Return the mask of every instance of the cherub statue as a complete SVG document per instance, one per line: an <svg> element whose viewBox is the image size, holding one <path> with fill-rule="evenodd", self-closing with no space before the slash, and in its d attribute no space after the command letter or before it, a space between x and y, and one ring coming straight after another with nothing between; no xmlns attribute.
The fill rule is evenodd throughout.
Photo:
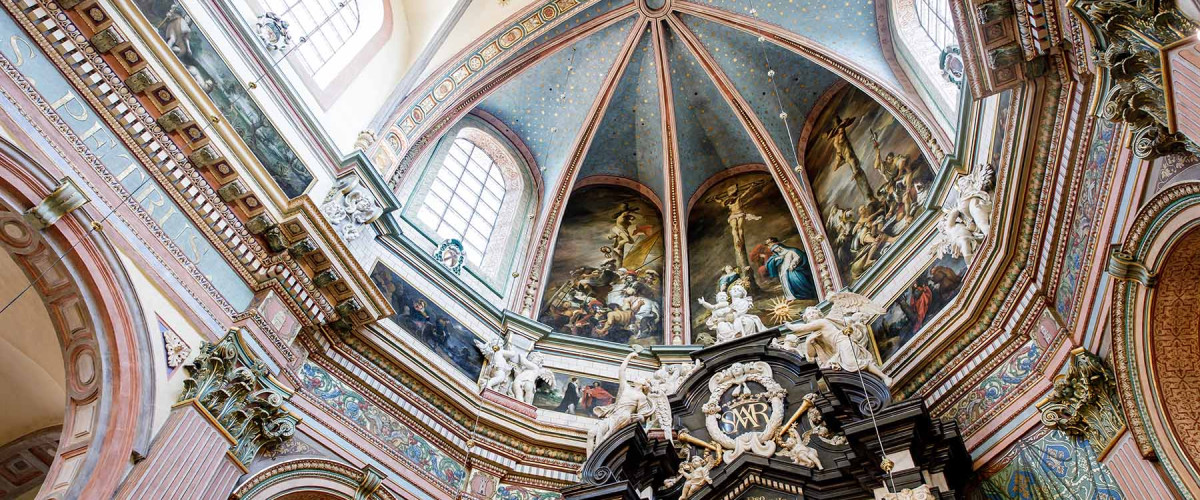
<svg viewBox="0 0 1200 500"><path fill-rule="evenodd" d="M589 456L601 442L618 430L634 423L641 423L651 418L662 428L671 439L673 427L667 395L663 390L654 390L650 381L632 381L628 379L628 365L631 359L641 351L640 346L636 346L624 359L619 369L618 391L615 401L611 404L595 408L592 412L600 418L587 433L586 451Z"/></svg>
<svg viewBox="0 0 1200 500"><path fill-rule="evenodd" d="M685 380L697 369L703 364L699 359L692 363L663 364L652 375L650 379L653 390L662 392L668 396L676 392L680 384Z"/></svg>
<svg viewBox="0 0 1200 500"><path fill-rule="evenodd" d="M988 192L993 184L994 172L993 165L985 164L970 174L960 177L955 181L959 194L956 210L965 218L970 221L973 228L984 236L990 235L990 219L993 208L992 196Z"/></svg>
<svg viewBox="0 0 1200 500"><path fill-rule="evenodd" d="M785 436L781 436L776 439L778 447L775 455L789 457L792 461L801 466L823 470L823 466L817 452L814 448L808 446L808 435L802 436L796 432L795 428L790 428Z"/></svg>
<svg viewBox="0 0 1200 500"><path fill-rule="evenodd" d="M710 311L710 316L706 321L706 325L714 331L716 343L724 342L735 338L735 326L733 323L733 312L727 292L717 292L714 303L709 303L702 297L697 299L700 304Z"/></svg>
<svg viewBox="0 0 1200 500"><path fill-rule="evenodd" d="M801 322L785 324L786 328L797 334L807 334L800 353L808 359L817 363L822 369L841 370L853 372L865 370L881 378L888 386L893 381L882 370L868 346L870 339L870 328L866 322L872 315L884 314L886 310L870 301L867 297L851 292L838 292L829 297L832 307L830 313L823 316L817 307L810 307L805 310ZM799 339L785 338L772 344L783 349L787 345L798 345Z"/></svg>
<svg viewBox="0 0 1200 500"><path fill-rule="evenodd" d="M481 373L482 387L506 395L511 395L511 383L514 370L520 361L520 356L512 347L505 348L503 339L493 338L485 343L475 339L474 344L481 351L487 362Z"/></svg>
<svg viewBox="0 0 1200 500"><path fill-rule="evenodd" d="M556 383L553 372L543 367L543 359L540 352L531 352L521 358L515 369L512 387L512 397L527 404L532 405L538 380L544 383L553 391Z"/></svg>
<svg viewBox="0 0 1200 500"><path fill-rule="evenodd" d="M679 499L684 500L689 498L706 485L712 482L709 472L720 462L712 457L712 452L706 450L703 456L695 455L680 464L677 475L664 481L664 486L671 487L683 479L683 486Z"/></svg>
<svg viewBox="0 0 1200 500"><path fill-rule="evenodd" d="M969 261L973 258L979 245L979 241L982 237L971 229L970 222L963 213L957 210L946 211L937 224L938 235L933 244L933 250L939 258L949 253L949 254Z"/></svg>
<svg viewBox="0 0 1200 500"><path fill-rule="evenodd" d="M730 302L730 306L733 316L733 328L735 332L735 338L739 338L757 333L768 329L758 316L749 312L753 306L752 298L748 294L744 287L740 283L736 283L729 287Z"/></svg>

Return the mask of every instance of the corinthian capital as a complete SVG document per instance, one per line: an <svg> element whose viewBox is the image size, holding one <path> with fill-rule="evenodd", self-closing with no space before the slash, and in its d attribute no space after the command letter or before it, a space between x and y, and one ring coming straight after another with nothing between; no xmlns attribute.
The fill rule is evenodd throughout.
<svg viewBox="0 0 1200 500"><path fill-rule="evenodd" d="M293 394L278 384L266 367L245 346L240 329L232 329L219 342L202 344L196 357L188 367L189 377L184 383L184 391L179 401L194 400L196 404L206 410L234 441L229 451L244 465L249 463L260 449L280 444L294 434L299 419L282 406Z"/></svg>

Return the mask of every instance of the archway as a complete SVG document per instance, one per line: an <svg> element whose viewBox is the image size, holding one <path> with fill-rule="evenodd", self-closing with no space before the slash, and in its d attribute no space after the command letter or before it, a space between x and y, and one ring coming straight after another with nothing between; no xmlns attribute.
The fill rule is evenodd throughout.
<svg viewBox="0 0 1200 500"><path fill-rule="evenodd" d="M1196 285L1200 278L1200 183L1186 182L1167 188L1155 196L1139 211L1123 244L1113 255L1108 271L1118 279L1114 288L1111 320L1114 364L1122 406L1129 427L1143 456L1155 458L1172 485L1184 495L1200 493L1200 435L1195 431L1200 424L1200 398L1196 397L1200 376L1195 370L1196 356L1200 354L1200 312L1194 306L1200 298L1200 289Z"/></svg>
<svg viewBox="0 0 1200 500"><path fill-rule="evenodd" d="M136 451L144 450L149 441L152 413L153 377L148 336L140 306L116 254L103 232L89 232L91 206L69 214L45 229L37 230L22 215L50 195L57 183L53 175L7 142L0 141L0 247L33 286L21 300L24 308L35 308L39 298L48 319L47 325L56 337L61 354L61 364L42 364L61 369L65 404L60 438L38 498L99 498L112 496Z"/></svg>

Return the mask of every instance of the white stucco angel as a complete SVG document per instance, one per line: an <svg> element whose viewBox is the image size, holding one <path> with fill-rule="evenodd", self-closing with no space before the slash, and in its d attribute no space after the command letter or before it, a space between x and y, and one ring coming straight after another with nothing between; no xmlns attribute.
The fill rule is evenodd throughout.
<svg viewBox="0 0 1200 500"><path fill-rule="evenodd" d="M589 456L601 442L618 430L628 425L645 422L649 420L657 423L666 433L668 438L672 438L672 424L669 404L665 393L653 390L653 386L649 380L639 381L628 380L628 365L631 359L641 351L639 346L625 357L619 369L618 391L615 401L611 404L595 408L593 413L600 418L587 433L586 451Z"/></svg>
<svg viewBox="0 0 1200 500"><path fill-rule="evenodd" d="M982 239L982 235L972 230L970 223L960 211L952 210L945 213L937 223L938 236L934 241L932 248L934 252L939 258L947 254L970 261L974 256Z"/></svg>
<svg viewBox="0 0 1200 500"><path fill-rule="evenodd" d="M775 455L789 458L798 465L823 470L823 466L820 460L818 452L813 448L808 445L808 436L798 434L793 427L786 435L777 438L778 449Z"/></svg>
<svg viewBox="0 0 1200 500"><path fill-rule="evenodd" d="M553 372L543 366L543 359L540 352L531 352L521 357L514 370L513 382L511 387L512 397L532 406L538 380L542 382L550 389L554 390L556 383Z"/></svg>
<svg viewBox="0 0 1200 500"><path fill-rule="evenodd" d="M893 380L883 372L869 346L871 332L867 322L873 315L884 314L886 310L870 301L867 297L851 292L839 292L828 297L833 306L828 314L823 316L816 307L809 307L804 312L802 321L785 324L786 328L794 333L772 343L777 347L784 348L788 345L800 345L800 339L792 338L796 334L803 337L800 353L808 359L817 363L822 369L839 370L854 372L864 370L879 377L889 386Z"/></svg>
<svg viewBox="0 0 1200 500"><path fill-rule="evenodd" d="M957 206L953 209L963 214L971 222L972 227L984 236L990 234L990 220L993 208L992 196L988 192L993 182L994 174L992 165L988 164L981 166L971 173L960 177L956 180L956 186L959 192Z"/></svg>
<svg viewBox="0 0 1200 500"><path fill-rule="evenodd" d="M967 175L959 177L955 184L959 194L955 205L946 209L937 224L939 235L934 244L934 250L939 257L948 254L968 260L973 258L981 242L991 232L990 220L993 207L992 197L986 190L990 188L994 174L991 165L984 165Z"/></svg>
<svg viewBox="0 0 1200 500"><path fill-rule="evenodd" d="M735 326L733 322L733 312L727 292L717 292L714 303L709 303L702 297L697 299L699 304L710 311L710 315L704 324L713 331L717 343L725 342L734 338L735 332Z"/></svg>
<svg viewBox="0 0 1200 500"><path fill-rule="evenodd" d="M652 387L652 391L658 391L668 396L676 392L682 382L688 378L692 373L702 365L701 360L697 360L693 363L662 364L660 368L653 373L649 381Z"/></svg>
<svg viewBox="0 0 1200 500"><path fill-rule="evenodd" d="M768 329L758 316L750 312L753 306L753 301L743 286L736 283L729 288L730 301L730 305L733 315L733 326L737 333L737 338L754 334Z"/></svg>
<svg viewBox="0 0 1200 500"><path fill-rule="evenodd" d="M485 343L478 340L473 341L486 360L486 364L481 372L481 388L488 389L504 395L511 395L511 382L514 371L521 359L520 354L511 347L506 347L503 340L497 337Z"/></svg>

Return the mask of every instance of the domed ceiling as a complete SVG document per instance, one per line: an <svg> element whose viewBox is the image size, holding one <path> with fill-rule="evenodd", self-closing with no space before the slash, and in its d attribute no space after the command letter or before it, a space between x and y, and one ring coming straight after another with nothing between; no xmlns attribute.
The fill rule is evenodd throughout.
<svg viewBox="0 0 1200 500"><path fill-rule="evenodd" d="M662 315L682 313L689 285L692 304L704 290L688 280L717 278L723 265L759 269L758 281L769 281L767 235L801 251L811 265L811 276L777 286L813 287L813 291L763 293L814 302L839 288L861 288L870 268L889 259L895 245L933 205L925 202L949 141L927 126L927 113L904 76L897 72L877 28L877 6L870 0L843 2L795 1L563 0L548 3L525 20L509 20L481 38L481 50L464 53L464 64L447 72L442 84L402 112L398 126L416 154L467 113L483 117L513 139L540 172L542 191L535 241L551 243L529 266L533 275L565 256L553 249L560 223L586 185L619 185L644 195L662 214L667 265L661 277ZM745 197L748 231L736 237L738 251L696 263L697 255L708 251L684 223L696 206L714 202L734 212L708 211L713 238L730 228L721 224L735 212L714 188L730 192L738 185L765 195L761 201ZM786 228L755 213L776 211L793 222ZM542 285L544 299L554 291L554 270ZM527 298L524 313L536 317L539 307ZM641 268L644 263L625 261L613 267ZM600 265L585 258L571 263L583 267ZM692 323L704 311L691 306ZM766 184L743 176L763 175ZM403 162L393 181L407 168ZM638 255L662 255L648 250Z"/></svg>

